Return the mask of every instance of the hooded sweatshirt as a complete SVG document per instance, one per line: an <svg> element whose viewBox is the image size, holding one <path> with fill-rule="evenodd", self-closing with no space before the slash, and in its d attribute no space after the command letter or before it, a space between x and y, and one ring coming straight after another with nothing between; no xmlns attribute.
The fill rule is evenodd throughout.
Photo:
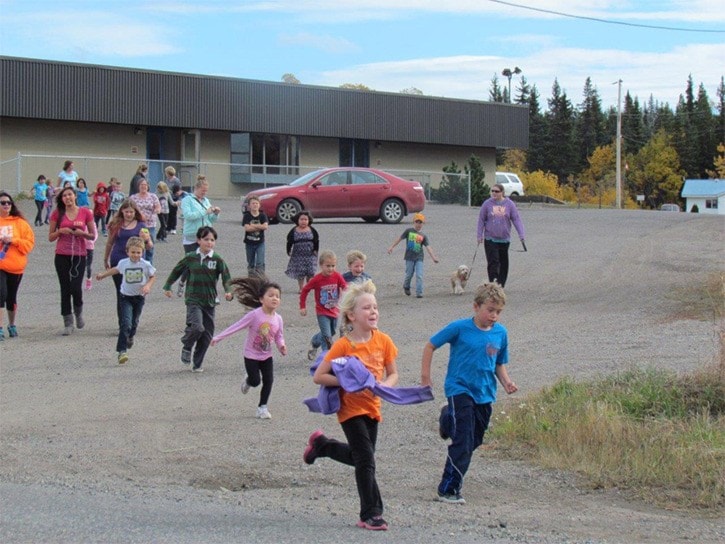
<svg viewBox="0 0 725 544"><path fill-rule="evenodd" d="M525 239L525 234L523 224L520 218L516 205L508 197L499 202L493 198L489 198L483 204L480 210L478 222L478 240L486 239L496 242L510 242L511 226L513 224L521 240Z"/></svg>
<svg viewBox="0 0 725 544"><path fill-rule="evenodd" d="M9 216L7 217L0 217L0 233L11 236L12 240L7 249L5 257L0 260L0 270L13 274L23 274L27 263L27 255L32 251L35 242L33 230L27 222L23 218L16 216ZM4 244L0 244L0 250L4 249Z"/></svg>
<svg viewBox="0 0 725 544"><path fill-rule="evenodd" d="M105 217L107 214L111 200L105 184L103 182L99 182L94 193L92 198L94 203L94 217Z"/></svg>

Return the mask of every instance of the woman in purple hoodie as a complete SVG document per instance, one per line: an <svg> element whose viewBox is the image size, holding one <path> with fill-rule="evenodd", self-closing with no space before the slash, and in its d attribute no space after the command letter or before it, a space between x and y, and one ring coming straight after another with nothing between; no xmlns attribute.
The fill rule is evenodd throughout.
<svg viewBox="0 0 725 544"><path fill-rule="evenodd" d="M488 265L487 269L489 282L497 282L504 288L507 279L509 264L508 253L510 244L511 224L515 227L520 239L523 243L525 239L524 228L515 203L504 195L503 185L496 184L490 189L491 197L482 204L479 215L477 233L478 245L483 242Z"/></svg>

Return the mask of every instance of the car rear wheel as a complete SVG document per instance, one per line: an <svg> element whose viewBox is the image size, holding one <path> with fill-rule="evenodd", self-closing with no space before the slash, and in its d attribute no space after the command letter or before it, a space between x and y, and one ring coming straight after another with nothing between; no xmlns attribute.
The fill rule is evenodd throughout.
<svg viewBox="0 0 725 544"><path fill-rule="evenodd" d="M361 218L368 223L375 223L379 218L376 216L365 216Z"/></svg>
<svg viewBox="0 0 725 544"><path fill-rule="evenodd" d="M278 220L282 223L293 223L293 217L302 209L301 204L297 201L293 199L285 199L278 205L276 213Z"/></svg>
<svg viewBox="0 0 725 544"><path fill-rule="evenodd" d="M381 207L380 217L383 222L389 224L400 223L405 213L405 209L403 204L400 200L394 199L387 199Z"/></svg>

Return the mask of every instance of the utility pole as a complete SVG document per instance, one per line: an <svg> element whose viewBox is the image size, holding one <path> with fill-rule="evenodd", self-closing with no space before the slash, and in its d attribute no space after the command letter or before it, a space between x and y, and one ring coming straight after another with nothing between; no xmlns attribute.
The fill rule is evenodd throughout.
<svg viewBox="0 0 725 544"><path fill-rule="evenodd" d="M622 137L621 130L622 121L621 112L621 90L622 80L620 79L612 84L618 84L617 120L616 151L616 208L621 210L622 204L622 183L621 160L621 141Z"/></svg>

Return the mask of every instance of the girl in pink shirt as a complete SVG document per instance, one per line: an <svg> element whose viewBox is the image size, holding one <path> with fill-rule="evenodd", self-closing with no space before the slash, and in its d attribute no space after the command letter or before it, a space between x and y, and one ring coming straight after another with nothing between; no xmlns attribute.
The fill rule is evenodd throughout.
<svg viewBox="0 0 725 544"><path fill-rule="evenodd" d="M246 394L251 387L262 385L256 417L260 419L271 419L271 414L266 406L271 392L273 380L273 361L272 357L273 345L276 344L280 353L285 356L287 352L283 334L283 319L276 311L281 301L281 288L277 283L271 282L264 276L255 276L232 279L231 283L234 287L234 294L240 303L251 310L238 321L213 338L211 344L213 346L223 339L245 328L249 329L243 352L246 374L241 387L242 394Z"/></svg>

